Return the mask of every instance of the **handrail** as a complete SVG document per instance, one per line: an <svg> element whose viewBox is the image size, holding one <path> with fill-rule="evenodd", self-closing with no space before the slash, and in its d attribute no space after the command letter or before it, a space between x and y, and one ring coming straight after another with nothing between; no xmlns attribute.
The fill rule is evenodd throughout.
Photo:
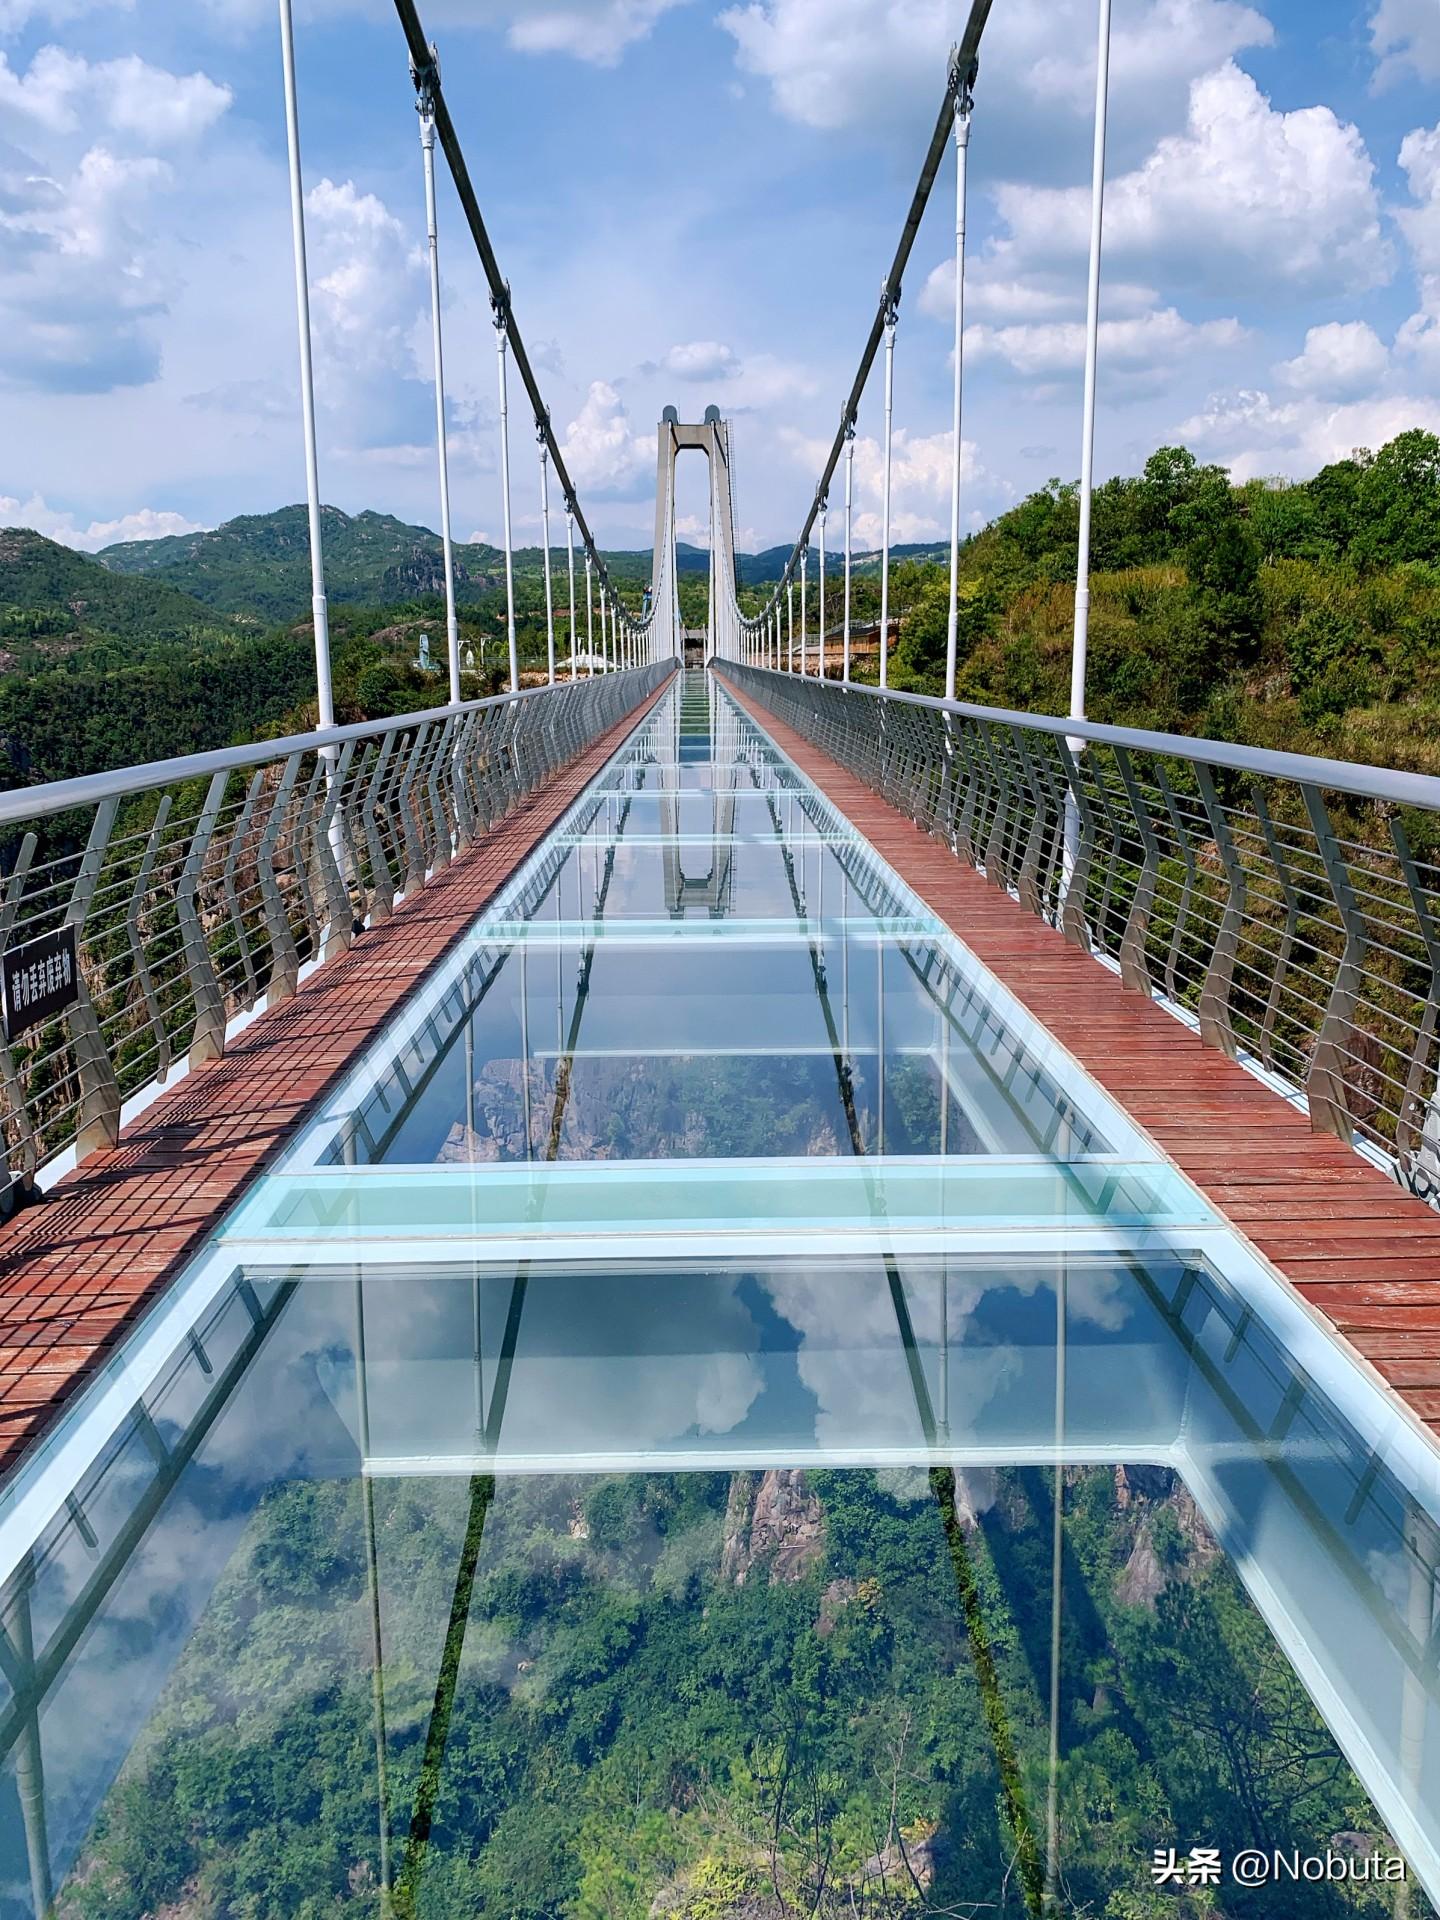
<svg viewBox="0 0 1440 1920"><path fill-rule="evenodd" d="M1186 1020L1207 1044L1258 1069L1274 1090L1307 1107L1312 1127L1358 1146L1418 1196L1440 1207L1440 778L1055 716L1038 716L730 662L724 674L1065 938L1115 967L1124 983Z"/></svg>
<svg viewBox="0 0 1440 1920"><path fill-rule="evenodd" d="M846 685L850 694L950 713L963 718L1139 752L1188 759L1254 777L1284 779L1364 798L1440 811L1440 777L1284 751L1251 748L1198 736L1187 736L985 706L874 686L853 680ZM799 677L767 668L753 668L782 680Z"/></svg>
<svg viewBox="0 0 1440 1920"><path fill-rule="evenodd" d="M546 684L476 700L431 708L375 721L365 721L167 759L0 792L0 827L47 818L59 812L226 771L254 767L287 755L343 747L346 743L372 739L394 730L416 727L493 708L510 707L554 690Z"/></svg>
<svg viewBox="0 0 1440 1920"><path fill-rule="evenodd" d="M8 830L0 892L0 953L6 1000L0 1049L0 1214L31 1196L39 1172L66 1155L77 1161L117 1140L124 1102L166 1082L179 1062L200 1066L222 1055L233 1021L295 993L305 969L344 950L356 934L378 924L666 681L675 663L666 661L337 729L324 729L13 791L0 797L0 825Z"/></svg>

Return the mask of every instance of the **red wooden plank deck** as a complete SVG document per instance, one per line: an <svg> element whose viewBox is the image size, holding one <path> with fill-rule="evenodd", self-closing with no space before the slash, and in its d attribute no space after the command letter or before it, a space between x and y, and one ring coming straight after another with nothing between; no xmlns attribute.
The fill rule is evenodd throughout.
<svg viewBox="0 0 1440 1920"><path fill-rule="evenodd" d="M0 1231L0 1472L10 1467L181 1266L257 1172L276 1154L314 1106L556 822L586 783L662 694L663 688L521 805L498 828L386 921L310 977L295 996L255 1020L216 1063L192 1073L124 1130L115 1149L95 1156L56 1186L44 1203L19 1214Z"/></svg>
<svg viewBox="0 0 1440 1920"><path fill-rule="evenodd" d="M1440 1218L1331 1136L1312 1134L1307 1118L1234 1063L1204 1046L1189 1029L1069 943L889 805L858 779L732 685L730 691L934 911L1186 1174L1244 1238L1359 1352L1386 1385L1440 1440Z"/></svg>

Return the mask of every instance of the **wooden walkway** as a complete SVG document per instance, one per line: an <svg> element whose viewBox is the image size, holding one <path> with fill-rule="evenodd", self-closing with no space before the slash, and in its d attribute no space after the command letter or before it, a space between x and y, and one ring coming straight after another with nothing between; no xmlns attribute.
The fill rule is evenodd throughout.
<svg viewBox="0 0 1440 1920"><path fill-rule="evenodd" d="M98 1366L142 1310L172 1278L245 1187L276 1154L321 1098L567 809L586 783L664 692L663 688L520 806L497 829L392 916L310 977L297 994L251 1023L218 1062L189 1075L123 1132L116 1148L93 1157L0 1231L0 1472L8 1468Z"/></svg>
<svg viewBox="0 0 1440 1920"><path fill-rule="evenodd" d="M1312 1133L1306 1117L1095 961L978 874L803 737L727 683L741 704L793 758L928 905L1127 1112L1259 1253L1360 1352L1392 1392L1440 1439L1440 1215L1399 1189L1337 1138Z"/></svg>

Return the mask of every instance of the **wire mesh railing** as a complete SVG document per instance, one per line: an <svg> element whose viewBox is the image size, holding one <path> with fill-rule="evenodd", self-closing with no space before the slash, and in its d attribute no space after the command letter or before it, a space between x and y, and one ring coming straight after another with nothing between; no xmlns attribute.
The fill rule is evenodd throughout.
<svg viewBox="0 0 1440 1920"><path fill-rule="evenodd" d="M338 954L495 826L523 799L639 704L672 670L670 662L427 712L0 794L0 956L6 1017L0 1040L0 1129L5 1140L0 1205L8 1210L32 1191L38 1171L67 1151L80 1158L115 1141L125 1100L223 1052L231 1021L295 993L303 966Z"/></svg>
<svg viewBox="0 0 1440 1920"><path fill-rule="evenodd" d="M1312 1127L1370 1147L1411 1191L1440 1204L1440 779L1070 720L1030 716L727 663L734 682L1072 942L1115 963L1125 984L1191 1017L1207 1045L1257 1065L1308 1106Z"/></svg>

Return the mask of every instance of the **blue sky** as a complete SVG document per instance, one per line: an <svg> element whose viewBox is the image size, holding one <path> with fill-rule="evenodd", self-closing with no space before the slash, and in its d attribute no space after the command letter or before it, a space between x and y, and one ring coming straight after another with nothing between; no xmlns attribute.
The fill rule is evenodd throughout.
<svg viewBox="0 0 1440 1920"><path fill-rule="evenodd" d="M588 512L605 544L649 544L655 422L667 401L695 419L712 400L734 421L738 530L745 545L789 539L808 505L937 109L961 0L429 0L422 8L501 261ZM302 488L277 19L272 0L0 0L0 515L85 546L216 522L299 498ZM1435 0L1116 0L1099 470L1132 472L1158 442L1180 438L1241 474L1298 473L1415 423L1440 428L1440 4ZM436 524L419 140L401 33L386 0L296 0L325 498ZM994 0L972 130L965 429L966 521L976 525L1048 477L1077 471L1095 0ZM910 265L897 350L896 532L900 539L940 535L948 518L952 176L948 162ZM498 529L494 338L487 300L447 181L440 216L457 536ZM861 414L856 493L861 541L879 525L878 379ZM517 532L534 539L540 515L529 422L511 407ZM703 472L686 477L680 514L702 535Z"/></svg>

